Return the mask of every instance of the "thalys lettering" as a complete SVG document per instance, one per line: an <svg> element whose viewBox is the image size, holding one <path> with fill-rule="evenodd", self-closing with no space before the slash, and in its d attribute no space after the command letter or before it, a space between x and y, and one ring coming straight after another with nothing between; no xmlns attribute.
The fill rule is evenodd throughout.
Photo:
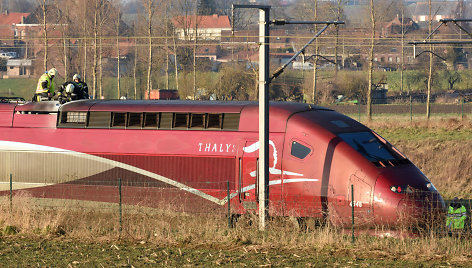
<svg viewBox="0 0 472 268"><path fill-rule="evenodd" d="M198 143L198 152L219 152L224 153L222 152L231 153L229 152L233 153L236 152L236 147L234 144L210 143L200 143L202 142Z"/></svg>

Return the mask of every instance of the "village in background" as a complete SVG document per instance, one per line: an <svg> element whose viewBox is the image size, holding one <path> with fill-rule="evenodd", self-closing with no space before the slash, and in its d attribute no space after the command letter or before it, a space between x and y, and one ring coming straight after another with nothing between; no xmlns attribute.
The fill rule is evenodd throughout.
<svg viewBox="0 0 472 268"><path fill-rule="evenodd" d="M239 10L231 17L231 3L272 5L271 19L304 20L343 20L345 25L330 28L305 52L305 58L300 57L271 86L271 99L320 103L347 102L365 102L368 83L367 74L371 35L370 0L221 1L209 0L129 0L125 1L103 0L77 0L71 1L49 0L3 0L1 4L0 31L0 95L15 95L29 99L35 89L37 78L48 69L54 67L60 72L57 83L71 80L73 73L79 73L89 85L91 96L98 98L156 99L165 98L224 100L257 100L258 36L258 10ZM431 12L432 28L436 27L441 19L460 18L472 18L472 1L413 1L375 0L375 43L373 61L373 103L400 102L410 100L421 102L426 100L429 55L420 52L429 48L419 46L415 50L407 42L424 40L428 35ZM469 71L472 61L470 45L451 45L435 45L432 85L433 100L441 102L471 101L472 76ZM270 59L272 71L287 62L322 26L294 25L285 27L272 26L270 34ZM433 36L434 40L466 40L471 38L467 33L451 26L442 28ZM26 79L31 87L12 88L8 82L17 79ZM462 27L470 29L468 23L463 22ZM318 71L314 82L314 65Z"/></svg>

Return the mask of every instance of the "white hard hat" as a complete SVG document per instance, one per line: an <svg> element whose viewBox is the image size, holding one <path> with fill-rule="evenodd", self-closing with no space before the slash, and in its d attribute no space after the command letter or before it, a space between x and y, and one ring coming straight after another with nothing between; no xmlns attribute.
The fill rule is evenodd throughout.
<svg viewBox="0 0 472 268"><path fill-rule="evenodd" d="M79 81L81 78L82 77L78 74L74 74L73 79L74 80L78 79Z"/></svg>
<svg viewBox="0 0 472 268"><path fill-rule="evenodd" d="M74 89L74 85L71 83L72 84L68 84L65 89L66 92L69 93L73 93Z"/></svg>
<svg viewBox="0 0 472 268"><path fill-rule="evenodd" d="M51 77L55 77L57 74L57 70L55 68L51 68L48 72L48 75Z"/></svg>

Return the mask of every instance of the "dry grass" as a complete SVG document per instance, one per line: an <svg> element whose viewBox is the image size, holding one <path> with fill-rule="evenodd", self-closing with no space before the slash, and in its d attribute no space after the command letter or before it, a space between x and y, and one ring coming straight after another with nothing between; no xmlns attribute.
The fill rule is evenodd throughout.
<svg viewBox="0 0 472 268"><path fill-rule="evenodd" d="M434 184L445 198L449 199L455 196L472 199L472 120L459 120L451 118L442 118L428 121L426 120L410 122L392 119L372 122L367 125L386 138L391 142L410 159L413 163L419 167L423 172Z"/></svg>
<svg viewBox="0 0 472 268"><path fill-rule="evenodd" d="M406 238L400 239L375 237L367 235L357 235L356 244L352 244L350 236L330 226L316 227L312 222L308 222L308 230L304 232L295 227L289 219L281 218L271 220L265 233L258 231L255 215L246 215L239 219L235 227L230 230L227 226L227 220L224 216L204 214L192 215L165 210L136 207L125 207L123 219L123 232L119 232L119 218L116 204L105 205L98 203L84 206L80 203L58 201L45 207L43 201L25 196L15 196L11 212L9 200L5 197L0 202L0 227L4 230L17 229L20 233L45 237L66 237L83 241L107 241L121 239L158 245L193 248L218 248L228 250L258 251L265 250L297 250L332 256L349 256L357 258L415 261L426 261L445 260L457 264L466 263L472 256L472 241L468 239L460 240L449 237L439 237L432 234L421 238Z"/></svg>

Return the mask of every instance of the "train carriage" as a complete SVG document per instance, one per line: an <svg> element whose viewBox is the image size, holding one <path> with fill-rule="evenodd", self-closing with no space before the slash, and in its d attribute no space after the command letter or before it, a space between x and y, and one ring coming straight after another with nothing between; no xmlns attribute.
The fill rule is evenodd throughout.
<svg viewBox="0 0 472 268"><path fill-rule="evenodd" d="M56 102L16 104L0 104L0 175L3 181L3 194L7 194L8 176L13 173L15 192L25 192L35 197L117 202L118 198L116 187L119 179L123 187L123 202L158 207L166 206L185 211L211 211L224 213L227 202L231 203L232 213L241 214L253 211L257 213L258 139L258 106L256 102L139 101L127 100L82 100L60 105ZM441 197L429 180L398 150L372 130L350 118L332 110L307 104L280 102L271 102L269 110L269 156L269 214L275 216L312 217L326 219L341 225L350 223L352 205L359 222L366 224L396 224L408 214L410 219L435 209L442 210L445 205ZM354 201L352 199L351 184L354 189Z"/></svg>

